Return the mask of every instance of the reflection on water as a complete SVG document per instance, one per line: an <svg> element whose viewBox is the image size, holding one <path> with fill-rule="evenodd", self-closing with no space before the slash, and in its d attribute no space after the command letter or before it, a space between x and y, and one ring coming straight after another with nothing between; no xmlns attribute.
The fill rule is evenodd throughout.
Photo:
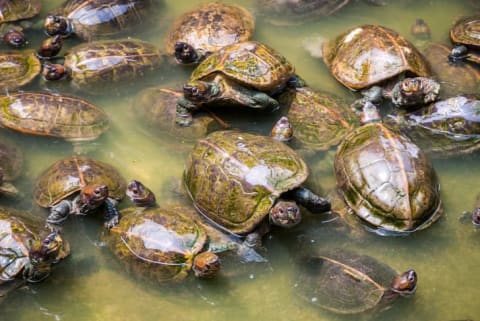
<svg viewBox="0 0 480 321"><path fill-rule="evenodd" d="M461 212L470 209L479 191L480 158L479 154L469 157L433 161L441 182L445 216L427 230L404 238L384 238L368 234L358 239L356 235L341 233L330 224L321 224L318 218L306 215L305 222L293 230L274 232L264 241L269 264L260 266L227 265L224 276L212 281L193 280L181 285L166 287L150 284L127 275L100 241L101 220L78 218L66 221L66 232L72 244L72 256L57 267L54 274L46 281L15 292L1 306L1 320L80 320L145 321L163 319L190 320L355 320L359 318L331 315L299 300L292 285L292 262L295 253L306 244L313 247L344 246L384 261L399 271L415 267L419 277L417 293L411 298L399 300L391 309L378 315L364 317L379 320L399 321L476 319L480 317L480 308L476 299L480 293L479 253L480 235L469 225L461 225L457 219ZM309 56L302 47L305 39L330 38L354 26L366 23L385 25L410 38L410 25L421 17L430 25L433 41L448 43L448 29L455 17L472 12L469 1L432 0L428 1L400 1L384 0L389 4L384 7L370 7L363 1L353 1L333 16L320 18L302 25L276 26L269 24L260 16L254 38L267 43L281 52L295 65L299 74L313 87L351 98L352 94L333 79L322 62ZM185 81L189 68L162 68L157 76L120 91L111 90L103 95L87 97L105 109L111 119L111 130L97 140L84 147L92 156L115 165L127 179L140 179L155 192L161 204L176 196L174 190L181 175L188 143L172 143L172 139L157 132L143 128L135 118L135 111L130 108L139 89L149 86ZM47 214L36 207L30 201L32 181L41 171L56 160L72 154L72 144L60 140L16 134L2 129L1 133L15 140L24 149L26 162L24 173L17 185L28 197L17 206ZM166 31L173 18L201 1L183 1L165 0L163 11L150 29L131 36L150 41L162 47ZM279 115L244 113L221 115L235 127L267 133ZM310 182L326 192L334 185L331 163L327 163L321 175L312 175ZM227 1L241 4L257 13L254 0ZM43 15L61 2L44 0ZM40 37L31 40L32 48L42 41Z"/></svg>

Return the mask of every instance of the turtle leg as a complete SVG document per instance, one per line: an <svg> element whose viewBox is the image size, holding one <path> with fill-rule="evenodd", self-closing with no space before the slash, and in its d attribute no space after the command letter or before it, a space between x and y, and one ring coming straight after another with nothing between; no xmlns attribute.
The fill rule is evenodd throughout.
<svg viewBox="0 0 480 321"><path fill-rule="evenodd" d="M178 99L177 103L176 112L176 124L180 125L181 126L190 126L193 121L192 112L193 110L197 109L197 106L191 103L189 100L182 96Z"/></svg>
<svg viewBox="0 0 480 321"><path fill-rule="evenodd" d="M47 227L52 230L56 230L58 229L60 224L66 220L71 212L72 212L72 208L73 206L72 201L68 200L62 200L62 201L51 208L50 214L47 218L46 223L47 221Z"/></svg>
<svg viewBox="0 0 480 321"><path fill-rule="evenodd" d="M234 90L231 95L234 95L234 100L238 103L242 105L257 109L263 109L267 110L272 111L279 109L279 105L278 101L263 92L243 87L244 86L235 86Z"/></svg>
<svg viewBox="0 0 480 321"><path fill-rule="evenodd" d="M303 187L299 187L290 191L289 191L287 195L298 203L306 208L313 213L322 213L327 212L331 210L331 205L330 201L326 199L321 197L310 190Z"/></svg>
<svg viewBox="0 0 480 321"><path fill-rule="evenodd" d="M119 213L116 207L117 203L117 201L111 198L107 198L105 201L105 213L104 217L105 221L105 226L108 230L109 229L119 224Z"/></svg>

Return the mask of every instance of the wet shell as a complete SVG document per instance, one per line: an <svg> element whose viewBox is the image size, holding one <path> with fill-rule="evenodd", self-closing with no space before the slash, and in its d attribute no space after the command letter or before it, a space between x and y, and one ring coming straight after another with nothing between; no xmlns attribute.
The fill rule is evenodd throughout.
<svg viewBox="0 0 480 321"><path fill-rule="evenodd" d="M8 53L4 52L0 54L0 91L6 91L15 90L32 81L41 71L41 64L34 51L27 51L21 52L17 51Z"/></svg>
<svg viewBox="0 0 480 321"><path fill-rule="evenodd" d="M35 16L40 13L41 5L41 0L5 0L0 2L0 23L30 18Z"/></svg>
<svg viewBox="0 0 480 321"><path fill-rule="evenodd" d="M470 47L475 48L480 47L480 15L475 15L459 19L450 30L450 36L453 43L458 44L463 44Z"/></svg>
<svg viewBox="0 0 480 321"><path fill-rule="evenodd" d="M106 131L109 127L108 117L104 111L95 105L85 100L75 96L54 94L47 92L19 92L0 97L0 125L21 132L36 135L58 137L73 141L93 140Z"/></svg>

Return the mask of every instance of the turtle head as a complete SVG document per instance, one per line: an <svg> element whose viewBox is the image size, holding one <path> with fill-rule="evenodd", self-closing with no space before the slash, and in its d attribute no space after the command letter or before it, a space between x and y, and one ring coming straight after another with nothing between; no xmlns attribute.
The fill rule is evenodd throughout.
<svg viewBox="0 0 480 321"><path fill-rule="evenodd" d="M87 210L92 210L97 208L103 204L107 198L109 193L108 186L104 184L100 185L89 185L83 188L80 195L81 201L83 206L85 206Z"/></svg>
<svg viewBox="0 0 480 321"><path fill-rule="evenodd" d="M46 18L45 21L44 26L46 34L50 36L59 35L65 36L69 36L73 31L72 25L68 19L62 16L49 14Z"/></svg>
<svg viewBox="0 0 480 321"><path fill-rule="evenodd" d="M208 102L210 99L218 94L218 88L214 83L201 81L191 81L183 86L184 97L190 101L195 102Z"/></svg>
<svg viewBox="0 0 480 321"><path fill-rule="evenodd" d="M429 103L435 101L439 93L440 89L440 84L434 80L429 78L423 77L416 77L414 78L406 78L401 81L394 86L392 93L392 101L395 105L400 106L410 106Z"/></svg>
<svg viewBox="0 0 480 321"><path fill-rule="evenodd" d="M468 58L468 48L464 45L457 45L452 49L450 54L448 57L451 62L456 62L466 60L464 59Z"/></svg>
<svg viewBox="0 0 480 321"><path fill-rule="evenodd" d="M64 79L68 76L68 72L66 67L60 64L44 63L43 65L43 69L42 74L45 79L50 81L54 81Z"/></svg>
<svg viewBox="0 0 480 321"><path fill-rule="evenodd" d="M4 43L5 43L11 47L18 48L24 46L27 42L25 35L22 31L13 29L11 29L7 31L3 37L3 39Z"/></svg>
<svg viewBox="0 0 480 321"><path fill-rule="evenodd" d="M59 53L62 48L63 44L63 38L59 35L54 35L43 40L38 51L38 55L41 57L46 58L54 57Z"/></svg>
<svg viewBox="0 0 480 321"><path fill-rule="evenodd" d="M472 214L472 222L476 227L480 227L480 207L476 207Z"/></svg>
<svg viewBox="0 0 480 321"><path fill-rule="evenodd" d="M174 54L176 59L178 63L185 64L190 64L195 63L199 61L199 57L197 52L194 48L194 47L189 44L185 42L176 42L174 48Z"/></svg>
<svg viewBox="0 0 480 321"><path fill-rule="evenodd" d="M282 142L287 142L292 140L293 138L293 129L287 117L283 115L276 123L272 128L270 136L275 139Z"/></svg>
<svg viewBox="0 0 480 321"><path fill-rule="evenodd" d="M221 268L221 264L220 259L216 253L210 252L202 252L195 257L193 263L193 269L195 276L205 278L209 278L213 277L217 275Z"/></svg>
<svg viewBox="0 0 480 321"><path fill-rule="evenodd" d="M29 282L37 282L42 280L50 274L50 269L52 264L56 263L68 255L68 246L58 231L54 231L49 234L42 240L37 240L32 243L29 252L30 265L26 272L26 277Z"/></svg>
<svg viewBox="0 0 480 321"><path fill-rule="evenodd" d="M153 192L142 184L141 182L136 180L132 180L132 181L128 183L127 188L126 194L130 199L136 206L144 206L142 207L154 206L156 202L155 196Z"/></svg>
<svg viewBox="0 0 480 321"><path fill-rule="evenodd" d="M301 213L300 209L296 203L292 201L285 201L281 200L276 202L270 211L270 222L275 225L282 227L289 228L297 225L301 220Z"/></svg>
<svg viewBox="0 0 480 321"><path fill-rule="evenodd" d="M407 296L412 294L416 292L417 278L417 273L412 269L407 271L400 275L398 275L392 280L390 288L394 292L398 294L403 296Z"/></svg>

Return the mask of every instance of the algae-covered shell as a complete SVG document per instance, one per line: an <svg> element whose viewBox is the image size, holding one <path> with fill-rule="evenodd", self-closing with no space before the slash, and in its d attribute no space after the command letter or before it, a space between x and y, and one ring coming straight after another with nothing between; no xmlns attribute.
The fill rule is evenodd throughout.
<svg viewBox="0 0 480 321"><path fill-rule="evenodd" d="M5 52L0 53L0 90L4 92L7 91L15 90L32 81L41 71L41 64L34 51L28 50L27 51Z"/></svg>
<svg viewBox="0 0 480 321"><path fill-rule="evenodd" d="M106 131L109 127L108 117L102 109L92 103L78 97L64 94L54 94L47 92L18 92L0 96L0 125L21 132L36 135L58 137L73 141L93 140Z"/></svg>
<svg viewBox="0 0 480 321"><path fill-rule="evenodd" d="M37 179L34 186L34 199L36 203L43 207L49 207L56 204L62 200L79 191L86 185L95 184L104 184L108 186L109 193L109 197L119 200L124 199L127 183L115 167L109 164L89 158L75 156L57 161L44 171Z"/></svg>
<svg viewBox="0 0 480 321"><path fill-rule="evenodd" d="M10 0L6 1L0 1L0 23L20 20L30 18L35 16L40 13L41 7L41 0Z"/></svg>

